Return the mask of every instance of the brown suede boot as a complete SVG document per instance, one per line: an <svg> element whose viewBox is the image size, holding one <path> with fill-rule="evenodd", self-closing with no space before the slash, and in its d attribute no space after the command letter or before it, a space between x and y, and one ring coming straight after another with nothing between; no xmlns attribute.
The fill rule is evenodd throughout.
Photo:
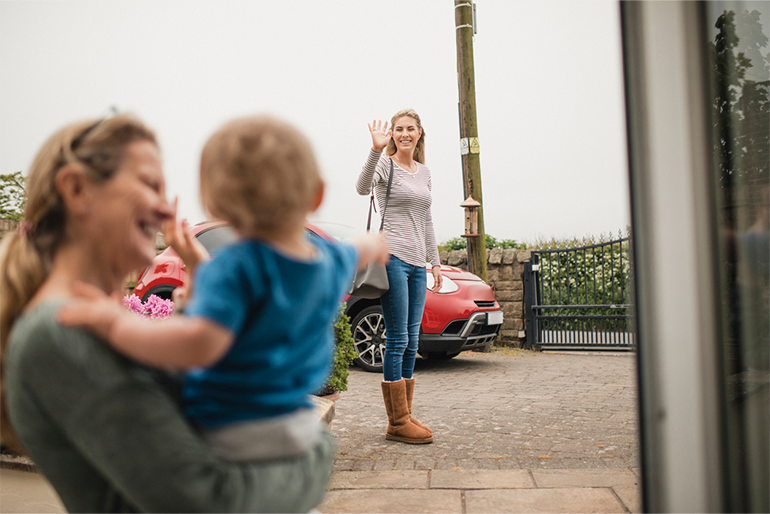
<svg viewBox="0 0 770 514"><path fill-rule="evenodd" d="M383 397L389 421L386 436L386 440L393 440L413 444L421 444L430 443L434 440L432 434L426 429L420 427L411 422L407 405L405 381L403 379L395 382L390 382L382 381L382 387Z"/></svg>
<svg viewBox="0 0 770 514"><path fill-rule="evenodd" d="M410 420L417 426L426 430L432 434L432 430L422 424L413 417L411 416L412 410L413 397L415 386L415 378L409 379L404 379L405 383L406 394L407 400L407 405L410 416Z"/></svg>

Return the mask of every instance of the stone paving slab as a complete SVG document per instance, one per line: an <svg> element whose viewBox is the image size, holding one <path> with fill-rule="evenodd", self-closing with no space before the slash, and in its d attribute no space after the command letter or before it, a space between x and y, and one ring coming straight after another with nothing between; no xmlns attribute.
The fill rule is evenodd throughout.
<svg viewBox="0 0 770 514"><path fill-rule="evenodd" d="M32 472L0 468L0 513L62 513L67 511L50 484L40 474Z"/></svg>
<svg viewBox="0 0 770 514"><path fill-rule="evenodd" d="M538 488L592 487L608 487L623 486L627 487L638 486L640 482L639 478L629 469L604 469L570 470L555 469L551 470L533 470L532 475Z"/></svg>
<svg viewBox="0 0 770 514"><path fill-rule="evenodd" d="M323 502L317 509L324 514L331 513L431 513L463 513L462 492L454 490L412 490L407 493L401 490L381 489L377 490L335 490L328 492Z"/></svg>
<svg viewBox="0 0 770 514"><path fill-rule="evenodd" d="M519 470L507 471L467 470L433 470L404 472L338 472L333 475L327 496L319 509L326 514L346 512L453 512L445 503L455 496L443 497L439 503L414 504L434 498L424 492L442 490L457 493L462 501L460 512L641 512L640 489L636 475L631 470ZM521 491L536 489L540 492L525 493ZM405 502L409 506L404 510L400 510ZM483 495L475 495L481 491L488 493Z"/></svg>
<svg viewBox="0 0 770 514"><path fill-rule="evenodd" d="M352 471L334 473L330 481L328 489L332 490L337 489L428 489L430 481L429 471L392 471L370 472L360 472Z"/></svg>
<svg viewBox="0 0 770 514"><path fill-rule="evenodd" d="M478 470L432 470L430 480L430 487L437 489L443 488L448 489L468 490L473 489L497 489L520 488L532 488L536 487L531 474L528 470L510 470L506 471Z"/></svg>
<svg viewBox="0 0 770 514"><path fill-rule="evenodd" d="M519 513L623 513L628 512L609 488L586 488L580 489L570 488L568 489L549 489L487 490L469 491L465 493L465 512L469 514L498 512Z"/></svg>
<svg viewBox="0 0 770 514"><path fill-rule="evenodd" d="M612 489L630 512L634 513L638 513L642 511L641 490L639 486L614 486Z"/></svg>

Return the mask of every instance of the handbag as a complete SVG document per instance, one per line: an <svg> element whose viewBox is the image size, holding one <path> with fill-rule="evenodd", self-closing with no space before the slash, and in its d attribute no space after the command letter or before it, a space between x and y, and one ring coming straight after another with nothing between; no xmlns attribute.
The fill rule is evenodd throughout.
<svg viewBox="0 0 770 514"><path fill-rule="evenodd" d="M363 269L357 272L350 290L349 295L367 299L375 299L380 298L383 294L389 290L389 284L386 267L378 263L372 263ZM382 232L384 223L384 218L390 194L393 176L393 162L391 158L390 171L386 195L385 204L382 209L381 221L379 231ZM367 233L370 232L371 224L372 211L374 207L374 188L372 187L370 198L370 204L367 222Z"/></svg>

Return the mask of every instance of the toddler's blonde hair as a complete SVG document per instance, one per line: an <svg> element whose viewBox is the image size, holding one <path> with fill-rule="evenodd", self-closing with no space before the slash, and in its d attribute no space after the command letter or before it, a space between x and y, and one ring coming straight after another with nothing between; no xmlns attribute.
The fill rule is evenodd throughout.
<svg viewBox="0 0 770 514"><path fill-rule="evenodd" d="M200 170L200 183L202 204L212 216L227 221L240 233L267 236L303 220L312 207L322 182L319 169L309 141L295 128L287 123L265 114L235 119L226 123L209 138L202 152Z"/></svg>

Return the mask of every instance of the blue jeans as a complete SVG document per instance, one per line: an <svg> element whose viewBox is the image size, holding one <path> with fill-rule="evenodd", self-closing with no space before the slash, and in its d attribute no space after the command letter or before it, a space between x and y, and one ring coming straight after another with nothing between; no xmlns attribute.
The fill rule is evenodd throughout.
<svg viewBox="0 0 770 514"><path fill-rule="evenodd" d="M420 329L427 289L425 265L412 266L391 255L387 267L389 290L380 298L386 330L386 346L383 367L384 381L397 381L403 378L412 378L418 346Z"/></svg>

